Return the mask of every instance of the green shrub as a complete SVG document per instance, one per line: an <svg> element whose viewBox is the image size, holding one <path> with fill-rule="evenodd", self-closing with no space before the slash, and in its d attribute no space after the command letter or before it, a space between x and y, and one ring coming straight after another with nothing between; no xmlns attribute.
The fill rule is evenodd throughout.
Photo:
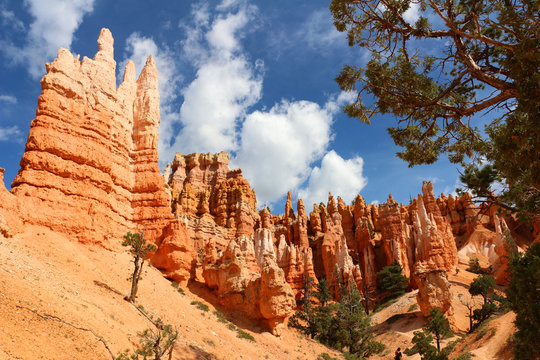
<svg viewBox="0 0 540 360"><path fill-rule="evenodd" d="M209 306L199 301L193 301L192 300L191 305L196 305L196 307L200 310L205 311L203 312L208 312L209 310Z"/></svg>
<svg viewBox="0 0 540 360"><path fill-rule="evenodd" d="M246 332L241 329L237 329L237 336L238 338L247 339L247 340L255 342L255 338L250 334Z"/></svg>
<svg viewBox="0 0 540 360"><path fill-rule="evenodd" d="M224 323L228 323L228 321L224 314L216 310L216 311L213 312L216 317L217 317L218 321Z"/></svg>
<svg viewBox="0 0 540 360"><path fill-rule="evenodd" d="M236 326L234 324L230 323L226 326L229 328L229 329L234 331L235 329L236 331Z"/></svg>
<svg viewBox="0 0 540 360"><path fill-rule="evenodd" d="M469 266L466 270L473 273L478 274L483 274L483 271L480 265L479 260L478 258L471 258L469 261Z"/></svg>
<svg viewBox="0 0 540 360"><path fill-rule="evenodd" d="M337 360L337 358L331 356L327 353L321 353L317 358L317 360Z"/></svg>
<svg viewBox="0 0 540 360"><path fill-rule="evenodd" d="M454 359L457 360L468 360L472 359L472 354L470 352L466 352L462 354L461 354L456 358Z"/></svg>

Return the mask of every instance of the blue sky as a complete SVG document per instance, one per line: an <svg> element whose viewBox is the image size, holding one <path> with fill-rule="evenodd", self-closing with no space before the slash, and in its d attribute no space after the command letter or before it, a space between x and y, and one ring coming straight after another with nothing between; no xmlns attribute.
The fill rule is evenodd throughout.
<svg viewBox="0 0 540 360"><path fill-rule="evenodd" d="M369 58L361 49L348 47L345 35L334 30L327 0L271 1L172 1L36 0L14 1L0 0L0 167L6 168L5 181L7 188L16 175L31 121L34 117L40 89L39 80L45 71L44 63L53 60L59 47L69 48L72 53L92 58L97 50L97 38L101 27L108 27L114 36L117 74L121 74L128 59L133 59L139 72L149 54L154 54L160 75L161 109L160 145L159 149L161 167L177 153L229 151L232 155L231 167L239 167L255 189L261 207L266 202L275 212L283 212L285 194L290 190L295 198L301 196L310 212L313 202L326 202L328 191L350 203L359 192L369 202L384 202L390 192L398 202L407 203L420 192L422 180L433 180L435 193L454 191L458 177L457 166L443 159L433 165L410 168L394 154L399 151L385 130L396 123L392 115L376 117L369 126L347 117L340 109L351 98L351 94L342 93L334 80L344 64L360 65ZM412 20L416 15L414 9L408 15Z"/></svg>

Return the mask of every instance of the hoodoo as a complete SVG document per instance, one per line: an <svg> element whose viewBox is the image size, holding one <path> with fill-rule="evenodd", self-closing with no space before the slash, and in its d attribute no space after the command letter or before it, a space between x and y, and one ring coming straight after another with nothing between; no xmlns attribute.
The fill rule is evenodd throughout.
<svg viewBox="0 0 540 360"><path fill-rule="evenodd" d="M390 196L385 204L367 206L359 194L351 206L330 194L327 204L315 204L308 218L302 199L298 199L295 215L291 193L287 197L283 215L273 215L266 207L258 212L255 191L239 169L229 169L229 153L176 155L161 176L158 164L158 131L160 116L157 67L151 55L137 80L133 61L126 64L122 83L117 87L112 34L104 28L98 38L98 51L93 59L74 57L67 49L59 49L57 59L46 65L47 73L41 80L42 91L21 162L21 168L9 191L3 186L3 169L0 170L0 235L9 238L22 231L25 225L43 226L72 239L114 250L119 250L122 237L127 231L144 231L145 238L159 246L150 260L165 276L181 284L196 280L212 289L221 305L262 323L274 334L279 334L301 299L308 277L314 282L326 278L332 287L339 281L355 284L364 296L376 294L376 274L385 266L398 263L410 280L409 289L418 289L419 309L425 314L433 307L452 315L449 273L455 270L459 260L465 262L478 253L493 269L500 284L505 282L504 270L506 266L503 233L513 236L515 229L514 220L494 213L482 214L473 206L470 195L434 198L432 183L424 182L421 194L408 205L399 204Z"/></svg>

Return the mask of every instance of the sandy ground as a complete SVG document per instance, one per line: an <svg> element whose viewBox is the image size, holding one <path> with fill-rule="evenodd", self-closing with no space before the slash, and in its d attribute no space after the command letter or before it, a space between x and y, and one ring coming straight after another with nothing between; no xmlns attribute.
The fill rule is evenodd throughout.
<svg viewBox="0 0 540 360"><path fill-rule="evenodd" d="M99 338L103 339L114 355L138 342L137 333L153 326L144 316L123 298L129 290L130 283L127 279L131 268L130 257L127 253L114 253L98 248L92 248L73 242L45 229L33 227L11 239L0 238L0 360L9 359L112 359L110 354ZM281 338L276 337L258 327L254 327L239 315L225 314L235 325L255 337L255 342L237 337L237 332L228 328L227 324L219 322L212 311L221 309L214 307L212 295L195 285L185 290L185 295L180 294L157 270L145 264L146 268L141 281L137 302L148 312L179 329L180 337L175 348L173 359L314 359L323 352L338 356L335 352L290 330L285 331ZM205 312L190 304L194 299L210 305L210 311Z"/></svg>
<svg viewBox="0 0 540 360"><path fill-rule="evenodd" d="M0 238L0 360L9 359L113 359L106 345L114 355L127 348L131 349L138 341L137 333L153 326L140 312L123 299L130 287L129 274L132 266L129 254L112 252L76 243L44 228L28 227L24 233L10 239ZM324 352L341 359L338 353L306 338L293 330L286 330L279 339L243 318L241 314L228 313L218 305L214 297L204 286L194 283L181 294L154 268L145 263L146 270L141 281L137 302L149 313L178 328L180 334L172 359L315 359ZM405 295L397 302L373 316L377 338L388 347L383 353L371 358L376 360L391 359L396 348L410 348L414 331L419 330L425 321L416 304L416 291ZM512 359L511 350L507 345L507 339L513 331L513 314L509 313L488 323L480 336L476 333L465 338L456 348L453 355L467 351L474 355L474 359ZM445 340L445 344L466 335L468 328L467 310L459 299L467 295L468 286L476 275L466 272L463 265L458 274L451 274L449 279L452 283L455 338ZM222 312L235 325L255 337L255 342L237 337L237 332L216 319L215 310ZM205 312L190 303L195 300L208 304L211 311ZM421 359L418 354L404 359Z"/></svg>
<svg viewBox="0 0 540 360"><path fill-rule="evenodd" d="M470 297L468 291L470 284L478 275L466 271L467 265L459 264L457 273L449 274L449 280L451 284L453 315L451 319L451 325L454 336L442 341L442 347L454 341L459 341L449 358L453 359L466 352L470 353L473 359L486 360L504 360L513 358L512 350L508 344L508 340L511 334L515 332L513 322L515 315L511 312L497 318L490 320L484 325L483 329L479 329L469 335L468 333L469 327L468 308L464 305ZM412 341L415 331L421 330L425 320L418 308L416 300L417 290L404 295L395 303L377 313L372 315L372 321L378 334L376 338L388 347L382 354L369 358L374 360L393 359L392 355L399 346L403 351L413 346ZM408 356L404 355L404 359L420 360L419 354ZM478 297L472 300L479 307L483 301Z"/></svg>

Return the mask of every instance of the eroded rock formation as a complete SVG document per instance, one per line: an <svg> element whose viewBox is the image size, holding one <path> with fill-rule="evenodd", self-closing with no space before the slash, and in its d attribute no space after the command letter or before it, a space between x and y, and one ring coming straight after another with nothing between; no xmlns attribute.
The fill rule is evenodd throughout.
<svg viewBox="0 0 540 360"><path fill-rule="evenodd" d="M239 310L252 319L262 321L274 335L280 335L282 329L285 325L286 320L292 315L296 304L293 291L286 281L283 270L276 265L274 252L259 250L260 258L256 257L253 241L242 235L237 241L230 241L222 255L218 254L212 242L207 243L203 273L206 284L215 291L221 304L229 308Z"/></svg>
<svg viewBox="0 0 540 360"><path fill-rule="evenodd" d="M134 62L128 62L121 85L116 88L116 65L113 52L113 39L109 29L102 29L98 41L99 50L92 60L86 57L81 61L65 49L59 49L57 58L46 66L48 72L41 80L42 87L35 118L32 122L19 172L12 185L12 192L24 206L21 215L26 223L44 226L84 242L96 243L106 247L114 248L124 233L140 224L149 240L159 243L162 230L172 219L169 202L157 163L158 158L157 147L160 116L157 69L153 57L149 57L138 79L135 78Z"/></svg>
<svg viewBox="0 0 540 360"><path fill-rule="evenodd" d="M239 169L230 170L228 153L176 155L161 177L157 162L158 129L160 118L157 68L151 55L137 80L133 62L127 62L122 83L117 87L112 34L103 28L98 39L99 50L93 59L85 58L81 61L62 48L42 79L42 92L28 138L20 170L9 192L3 185L3 169L0 177L0 236L11 237L24 230L24 224L44 226L78 240L112 249L118 248L126 231L144 230L146 238L159 246L151 261L168 277L182 284L192 280L203 281L216 292L221 303L265 324L277 335L295 307L295 300L301 299L307 277L326 278L335 291L339 281L355 283L365 296L373 297L376 291L376 274L385 266L396 262L402 266L404 274L411 278L410 288L419 288L418 302L423 313L433 306L451 315L449 285L446 273L454 270L459 256L469 257L473 253L482 254L493 268L500 283L505 269L503 233L512 233L513 224L493 212L480 215L469 195L434 198L432 183L424 182L421 194L408 205L399 204L389 195L387 202L380 205L366 204L359 194L351 206L330 194L327 204L314 204L308 218L302 199L298 199L295 213L290 192L282 215L273 215L266 207L258 213L255 193ZM533 237L540 232L535 227Z"/></svg>

